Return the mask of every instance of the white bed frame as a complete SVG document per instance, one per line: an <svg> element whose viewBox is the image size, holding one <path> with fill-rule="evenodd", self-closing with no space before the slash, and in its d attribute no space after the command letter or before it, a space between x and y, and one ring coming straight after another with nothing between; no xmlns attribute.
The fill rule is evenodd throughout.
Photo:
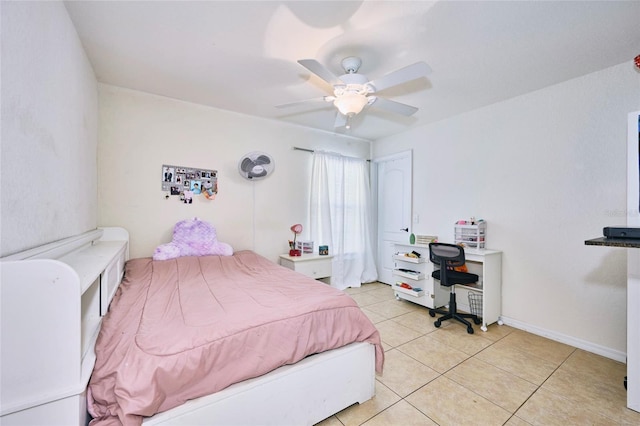
<svg viewBox="0 0 640 426"><path fill-rule="evenodd" d="M86 425L89 419L86 409L86 389L95 361L94 347L102 319L123 276L124 265L129 256L127 231L121 228L102 228L0 259L0 422L3 426L47 424ZM353 404L365 402L375 395L375 347L368 343L355 343L344 347L308 357L296 364L282 367L263 376L236 384L214 394L190 401L183 405L144 420L145 425L223 424L228 425L279 425L283 424L312 425Z"/></svg>

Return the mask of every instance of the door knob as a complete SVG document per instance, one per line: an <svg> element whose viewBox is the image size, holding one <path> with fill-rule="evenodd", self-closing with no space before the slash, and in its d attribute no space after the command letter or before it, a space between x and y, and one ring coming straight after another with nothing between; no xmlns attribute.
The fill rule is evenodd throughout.
<svg viewBox="0 0 640 426"><path fill-rule="evenodd" d="M408 230L408 226L407 228L402 228L399 230L403 231L408 232L409 228Z"/></svg>

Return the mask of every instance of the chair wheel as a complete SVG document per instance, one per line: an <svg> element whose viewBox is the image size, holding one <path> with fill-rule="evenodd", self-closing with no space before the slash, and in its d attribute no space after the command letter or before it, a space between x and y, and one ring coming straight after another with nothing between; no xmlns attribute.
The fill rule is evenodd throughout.
<svg viewBox="0 0 640 426"><path fill-rule="evenodd" d="M478 325L482 323L481 319L477 318L474 318L473 320L474 324Z"/></svg>
<svg viewBox="0 0 640 426"><path fill-rule="evenodd" d="M468 327L467 330L468 334L474 334L474 329L472 327Z"/></svg>
<svg viewBox="0 0 640 426"><path fill-rule="evenodd" d="M438 328L441 326L441 322L438 320L434 322L435 327Z"/></svg>
<svg viewBox="0 0 640 426"><path fill-rule="evenodd" d="M435 317L435 312L431 310L429 310L429 314L431 317Z"/></svg>

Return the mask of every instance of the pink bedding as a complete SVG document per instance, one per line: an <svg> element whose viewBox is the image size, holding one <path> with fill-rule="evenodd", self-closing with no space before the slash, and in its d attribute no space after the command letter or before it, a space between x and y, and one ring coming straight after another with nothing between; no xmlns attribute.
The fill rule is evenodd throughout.
<svg viewBox="0 0 640 426"><path fill-rule="evenodd" d="M383 352L378 331L348 294L284 268L250 251L241 251L232 256L183 257L164 261L154 261L150 258L134 259L127 262L124 279L111 304L110 311L104 318L96 346L97 360L88 390L88 409L93 418L92 425L140 425L143 417L178 406L188 400L218 391L234 383L264 374L282 365L295 363L308 355L340 347L356 341L366 341L376 345L376 371L382 371Z"/></svg>

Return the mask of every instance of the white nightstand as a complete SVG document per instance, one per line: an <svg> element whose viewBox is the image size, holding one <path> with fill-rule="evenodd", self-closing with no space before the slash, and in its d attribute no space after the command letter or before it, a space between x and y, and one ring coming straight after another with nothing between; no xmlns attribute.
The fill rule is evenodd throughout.
<svg viewBox="0 0 640 426"><path fill-rule="evenodd" d="M332 273L332 255L304 254L301 256L290 256L287 254L280 254L280 265L301 273L315 279L326 278L330 278Z"/></svg>

